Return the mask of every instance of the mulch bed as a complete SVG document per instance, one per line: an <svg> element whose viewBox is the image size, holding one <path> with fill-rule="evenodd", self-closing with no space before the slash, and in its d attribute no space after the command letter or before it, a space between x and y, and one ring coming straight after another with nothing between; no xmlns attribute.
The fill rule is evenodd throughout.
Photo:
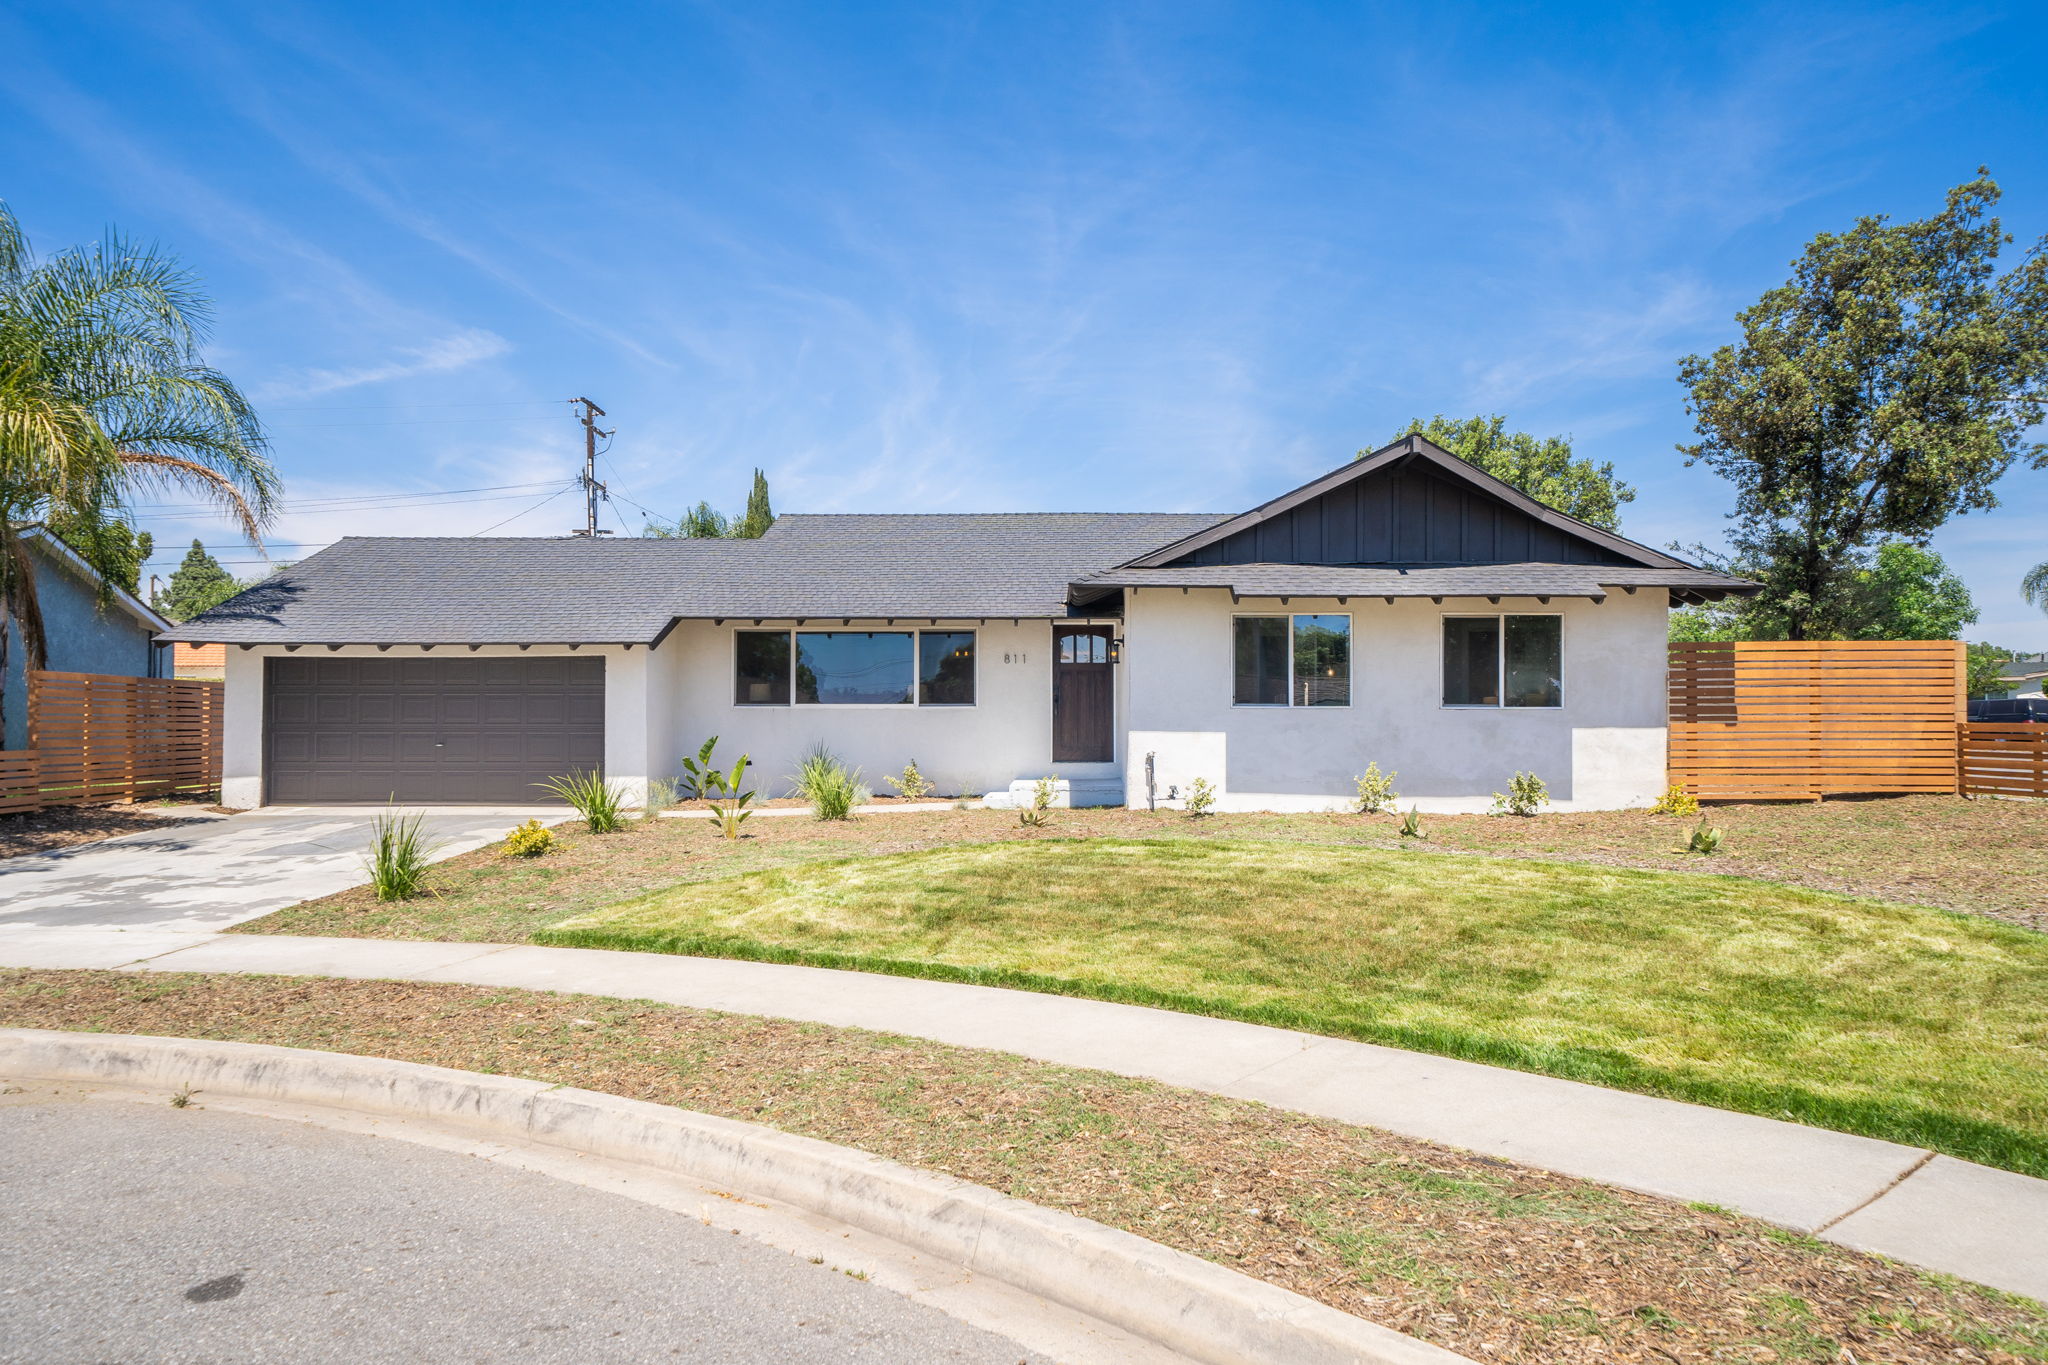
<svg viewBox="0 0 2048 1365"><path fill-rule="evenodd" d="M1702 1207L1688 1207L1382 1133L1145 1082L888 1035L613 1000L450 985L100 972L0 971L0 1022L16 1026L164 1034L314 1047L541 1079L760 1122L954 1175L1144 1235L1483 1360L1526 1362L2006 1362L2048 1360L2048 1309Z"/></svg>
<svg viewBox="0 0 2048 1365"><path fill-rule="evenodd" d="M128 834L192 823L191 817L179 813L193 808L222 813L226 809L204 804L196 799L165 806L126 804L99 806L58 806L35 812L0 815L0 860L89 843Z"/></svg>
<svg viewBox="0 0 2048 1365"><path fill-rule="evenodd" d="M1709 807L1709 820L1727 831L1722 853L1707 858L1679 852L1694 821L1633 811L1541 814L1535 817L1423 816L1426 843L1400 839L1395 816L1222 814L1194 821L1179 813L1113 809L1057 811L1044 829L1023 829L1012 811L938 810L836 822L787 817L750 820L741 839L726 840L705 820L633 821L619 834L590 836L575 822L557 827L560 848L544 859L508 861L494 845L448 860L429 875L430 896L398 905L380 904L362 887L303 904L239 927L244 932L516 942L552 922L662 887L808 862L1011 839L1190 837L1255 838L1444 854L1549 858L1651 869L1739 875L1821 890L1981 914L2033 929L2048 929L2048 804L1915 796L1793 804L1735 804Z"/></svg>

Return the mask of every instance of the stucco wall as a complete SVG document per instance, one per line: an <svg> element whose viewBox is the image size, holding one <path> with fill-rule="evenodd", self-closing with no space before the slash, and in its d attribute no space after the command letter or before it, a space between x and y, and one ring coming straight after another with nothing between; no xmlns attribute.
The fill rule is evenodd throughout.
<svg viewBox="0 0 2048 1365"><path fill-rule="evenodd" d="M1481 809L1515 769L1534 771L1547 782L1554 800L1582 808L1611 808L1655 800L1664 780L1666 607L1661 592L1614 593L1605 601L1514 601L1495 606L1481 600L1378 599L1295 599L1286 606L1264 601L1234 605L1222 590L1141 589L1129 595L1125 627L1129 798L1144 804L1144 753L1155 752L1159 791L1201 775L1222 788L1224 809L1324 809L1342 805L1369 761L1398 774L1397 790L1431 810ZM1448 708L1441 705L1441 617L1502 611L1557 612L1563 622L1564 705L1559 709ZM1233 706L1232 616L1239 612L1346 613L1352 615L1352 704L1343 708L1264 708Z"/></svg>
<svg viewBox="0 0 2048 1365"><path fill-rule="evenodd" d="M37 575L38 600L44 620L48 669L56 671L83 672L130 676L152 676L152 634L133 616L114 604L101 607L96 586L81 579L59 562L32 546ZM0 730L0 748L15 749L26 747L27 680L20 637L11 624L2 628L8 632L7 664L4 685L4 730Z"/></svg>
<svg viewBox="0 0 2048 1365"><path fill-rule="evenodd" d="M1052 774L1079 777L1116 773L1116 764L1053 764L1051 760L1051 623L966 620L917 627L977 631L977 701L972 707L855 706L739 706L734 703L734 632L755 627L752 622L683 621L670 634L656 657L674 656L675 706L664 719L670 736L654 762L657 775L677 772L684 754L693 755L705 737L719 736L717 755L729 766L743 752L751 757L764 795L784 795L787 778L810 747L823 742L845 761L863 768L869 785L884 795L891 790L881 780L914 760L942 794L984 793L1006 787L1014 779ZM831 629L892 629L881 622L855 621L851 626L831 625ZM776 628L790 623L767 621L759 628Z"/></svg>
<svg viewBox="0 0 2048 1365"><path fill-rule="evenodd" d="M1653 801L1664 783L1664 605L1659 593L1615 594L1604 604L1557 601L1548 609L1564 615L1564 706L1558 710L1454 709L1440 706L1441 616L1495 610L1482 601L1294 601L1287 612L1353 615L1352 705L1346 708L1248 708L1232 706L1232 617L1235 611L1226 592L1142 589L1130 596L1117 678L1116 763L1051 763L1052 626L1048 621L940 622L938 629L974 629L978 636L977 703L970 707L734 705L734 633L752 622L681 622L656 649L586 648L606 659L606 774L640 795L648 778L675 775L707 736L719 735L718 755L727 765L746 752L763 795L781 795L804 752L821 742L864 771L872 787L913 759L944 794L999 792L1015 780L1055 774L1081 780L1120 776L1133 805L1145 801L1143 756L1157 753L1159 794L1201 776L1220 786L1226 809L1327 809L1342 806L1368 761L1397 772L1401 795L1429 809L1480 809L1516 768L1536 771L1559 802L1588 809ZM262 658L281 649L227 650L225 802L248 807L261 799ZM883 622L855 622L851 628L889 629Z"/></svg>

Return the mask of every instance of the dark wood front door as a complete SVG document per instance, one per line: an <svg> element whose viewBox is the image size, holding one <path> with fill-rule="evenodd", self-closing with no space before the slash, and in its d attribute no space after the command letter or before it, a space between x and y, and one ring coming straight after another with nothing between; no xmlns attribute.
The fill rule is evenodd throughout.
<svg viewBox="0 0 2048 1365"><path fill-rule="evenodd" d="M1112 629L1105 626L1054 626L1053 723L1052 759L1057 762L1106 762L1114 759L1113 666L1110 660Z"/></svg>

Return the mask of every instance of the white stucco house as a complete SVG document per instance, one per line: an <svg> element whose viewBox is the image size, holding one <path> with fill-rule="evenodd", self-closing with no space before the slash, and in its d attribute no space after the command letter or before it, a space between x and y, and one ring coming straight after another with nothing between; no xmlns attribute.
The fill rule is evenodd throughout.
<svg viewBox="0 0 2048 1365"><path fill-rule="evenodd" d="M1664 789L1668 607L1754 590L1753 584L1701 568L1561 514L1413 436L1241 514L789 515L756 541L559 538L347 538L169 633L168 640L225 645L227 804L530 802L542 778L593 767L638 790L716 734L724 761L750 754L762 789L780 795L803 753L820 742L876 779L914 760L948 794L989 794L1050 774L1068 780L1075 802L1175 805L1198 776L1216 785L1222 809L1340 808L1369 762L1396 773L1401 797L1430 809L1480 809L1517 769L1537 772L1564 807L1617 808L1651 801Z"/></svg>

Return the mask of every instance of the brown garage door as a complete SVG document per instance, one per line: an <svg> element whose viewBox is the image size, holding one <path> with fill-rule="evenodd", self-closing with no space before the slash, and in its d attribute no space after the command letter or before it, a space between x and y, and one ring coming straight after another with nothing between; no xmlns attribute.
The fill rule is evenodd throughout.
<svg viewBox="0 0 2048 1365"><path fill-rule="evenodd" d="M604 666L601 658L279 658L266 661L266 800L281 804L404 803L427 804L535 803L549 800L534 784L573 771L599 769L604 755Z"/></svg>

